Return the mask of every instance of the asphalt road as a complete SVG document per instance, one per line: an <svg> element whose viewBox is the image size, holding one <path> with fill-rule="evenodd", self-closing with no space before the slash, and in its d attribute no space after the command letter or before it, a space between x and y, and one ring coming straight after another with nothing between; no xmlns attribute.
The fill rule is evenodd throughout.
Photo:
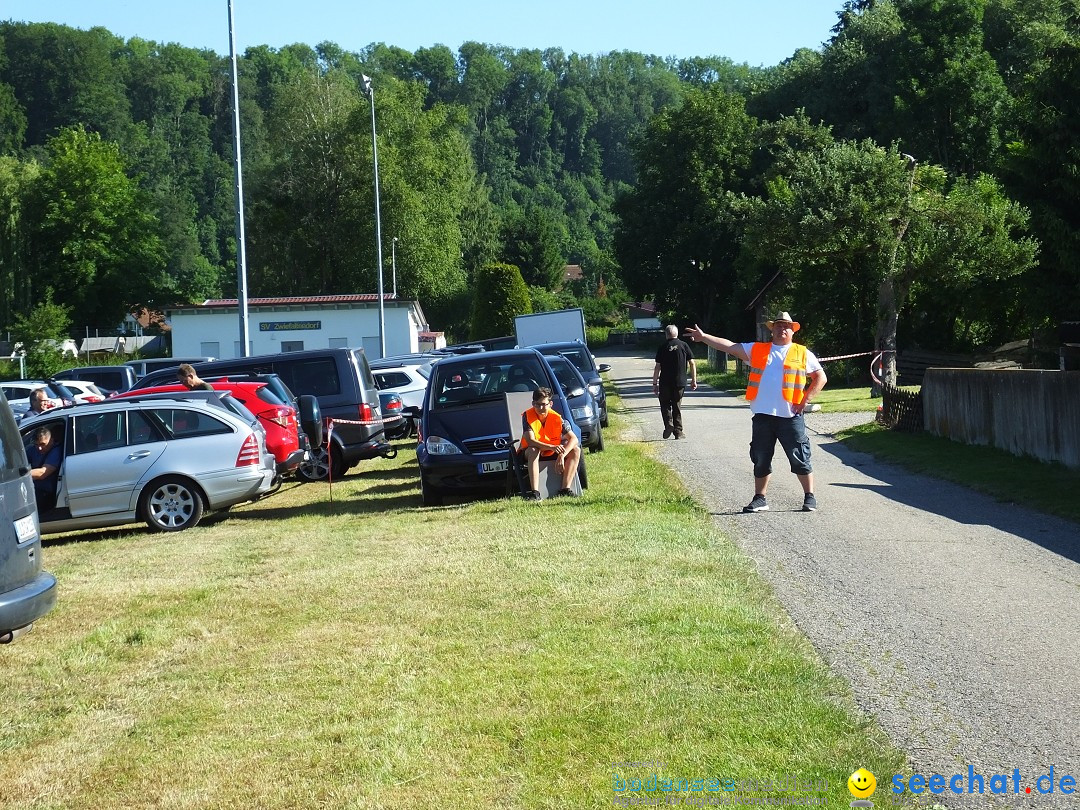
<svg viewBox="0 0 1080 810"><path fill-rule="evenodd" d="M652 359L603 349L596 358L612 365L611 377L632 419L628 439L654 443L658 459L670 466L711 513L717 526L752 558L792 618L832 669L850 684L856 701L908 755L913 770L920 774L963 775L962 788L967 791L969 765L985 777L985 794L959 799L949 791L932 799L945 807L1080 807L1080 526L1001 502L952 484L909 473L847 449L828 434L866 416L809 414L818 512L801 512L802 492L778 446L769 493L770 512L742 514L754 492L749 456L750 414L742 399L703 387L686 393L683 405L685 440L663 439L660 411L651 391ZM1007 798L989 795L992 774L1009 774ZM1040 795L1037 780L1054 766L1054 794ZM1067 797L1060 792L1060 779L1067 773L1076 779L1076 792ZM1021 772L1020 795L1011 794L1015 768ZM890 775L878 775L880 797Z"/></svg>

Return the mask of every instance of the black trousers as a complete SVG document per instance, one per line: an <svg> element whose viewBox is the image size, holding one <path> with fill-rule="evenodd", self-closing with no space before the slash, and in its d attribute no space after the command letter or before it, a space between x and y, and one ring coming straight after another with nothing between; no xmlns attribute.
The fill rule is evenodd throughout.
<svg viewBox="0 0 1080 810"><path fill-rule="evenodd" d="M677 435L683 432L682 414L680 405L684 390L684 385L671 385L660 382L658 386L658 394L665 430L673 430Z"/></svg>

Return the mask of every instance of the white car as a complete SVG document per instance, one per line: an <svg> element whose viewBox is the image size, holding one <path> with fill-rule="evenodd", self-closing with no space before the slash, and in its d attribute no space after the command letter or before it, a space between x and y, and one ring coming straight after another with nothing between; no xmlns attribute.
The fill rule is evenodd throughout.
<svg viewBox="0 0 1080 810"><path fill-rule="evenodd" d="M21 420L30 413L30 397L33 392L41 388L45 388L47 397L44 407L46 410L63 406L76 404L78 400L74 392L54 382L43 380L22 379L0 382L0 391L7 400L17 421Z"/></svg>
<svg viewBox="0 0 1080 810"><path fill-rule="evenodd" d="M82 404L103 401L108 396L92 382L80 380L65 380L56 380L75 395L75 401Z"/></svg>
<svg viewBox="0 0 1080 810"><path fill-rule="evenodd" d="M397 393L401 397L404 407L413 406L423 408L424 396L431 373L432 367L431 363L416 365L411 364L388 367L373 367L372 372L379 390Z"/></svg>
<svg viewBox="0 0 1080 810"><path fill-rule="evenodd" d="M61 451L56 490L56 507L39 512L42 534L119 525L140 521L159 531L177 531L195 526L206 511L220 510L270 494L277 482L275 459L266 446L265 433L255 416L226 392L200 391L164 397L158 395L129 399L109 399L99 403L56 409L25 418L19 428L27 450L34 444L36 429L47 426Z"/></svg>

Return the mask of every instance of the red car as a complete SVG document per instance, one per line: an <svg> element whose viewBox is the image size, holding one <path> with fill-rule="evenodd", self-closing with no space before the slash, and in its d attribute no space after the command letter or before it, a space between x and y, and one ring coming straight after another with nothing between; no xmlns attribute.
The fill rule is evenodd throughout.
<svg viewBox="0 0 1080 810"><path fill-rule="evenodd" d="M305 458L306 450L301 444L296 410L286 403L265 383L255 382L211 381L214 390L227 391L257 417L265 430L267 448L275 457L278 474L294 472ZM180 384L144 388L116 394L115 397L141 396L146 394L184 392L189 389ZM307 445L306 435L302 444Z"/></svg>

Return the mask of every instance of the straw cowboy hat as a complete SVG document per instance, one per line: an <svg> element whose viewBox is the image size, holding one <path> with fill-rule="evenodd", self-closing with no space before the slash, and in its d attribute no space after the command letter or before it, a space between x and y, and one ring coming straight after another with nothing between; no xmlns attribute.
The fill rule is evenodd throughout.
<svg viewBox="0 0 1080 810"><path fill-rule="evenodd" d="M775 318L766 321L765 325L768 329L772 329L775 322L784 322L792 324L792 331L796 332L800 330L801 326L799 322L793 320L787 311L782 311Z"/></svg>

